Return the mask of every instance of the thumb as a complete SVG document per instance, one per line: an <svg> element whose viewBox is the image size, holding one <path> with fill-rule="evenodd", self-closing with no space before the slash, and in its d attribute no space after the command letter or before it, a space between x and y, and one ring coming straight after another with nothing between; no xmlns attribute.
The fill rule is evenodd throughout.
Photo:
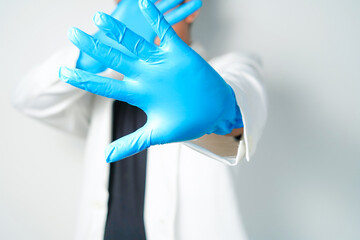
<svg viewBox="0 0 360 240"><path fill-rule="evenodd" d="M106 160L109 163L118 161L135 154L144 150L151 146L151 128L150 130L146 124L144 126L136 131L117 140L111 143L105 150Z"/></svg>

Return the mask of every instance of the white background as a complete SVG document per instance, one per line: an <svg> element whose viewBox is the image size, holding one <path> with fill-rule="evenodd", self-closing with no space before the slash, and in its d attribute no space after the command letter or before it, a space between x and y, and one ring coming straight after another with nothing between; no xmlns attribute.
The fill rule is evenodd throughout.
<svg viewBox="0 0 360 240"><path fill-rule="evenodd" d="M212 57L230 51L250 51L258 53L262 57L269 98L269 116L268 123L256 154L250 163L242 162L242 172L241 187L244 195L240 203L246 228L250 239L272 239L281 240L304 239L324 240L335 239L360 239L360 76L360 1L356 0L205 0L204 8L194 28L194 40L202 42ZM91 32L95 29L91 23L93 13L100 10L109 12L114 4L112 0L64 0L60 1L28 0L8 1L0 0L0 72L1 76L0 97L1 118L0 123L0 239L21 239L56 240L71 239L74 234L82 171L83 140L65 134L25 117L13 109L10 104L11 93L15 85L31 68L40 63L65 44L67 27L77 26Z"/></svg>

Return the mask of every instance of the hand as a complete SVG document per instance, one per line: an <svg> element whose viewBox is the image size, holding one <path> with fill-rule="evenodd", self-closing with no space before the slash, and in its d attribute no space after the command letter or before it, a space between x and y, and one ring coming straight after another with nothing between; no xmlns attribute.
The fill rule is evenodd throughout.
<svg viewBox="0 0 360 240"><path fill-rule="evenodd" d="M123 81L98 76L81 70L62 67L59 73L61 79L74 86L96 94L126 102L142 109L147 115L147 121L145 125L133 133L119 139L107 146L106 155L107 162L117 161L141 151L153 145L184 141L195 139L207 134L215 133L224 135L229 133L235 128L243 127L241 114L232 89L210 65L177 36L175 32L150 0L138 0L142 12L149 23L161 40L160 46L156 46L133 32L123 24L107 14L97 13L93 19L99 29L131 51L137 57L130 57L118 50L104 44L76 28L70 29L68 38L80 49L99 61L104 65L126 75Z"/></svg>
<svg viewBox="0 0 360 240"><path fill-rule="evenodd" d="M153 43L156 36L156 34L147 22L141 12L135 0L123 0L119 2L116 8L112 13L111 16L125 24L136 33L151 43ZM168 22L172 25L179 22L200 8L202 4L202 0L193 0L176 7L184 1L182 0L163 0L156 4L161 13L167 13L165 16ZM83 52L80 52L76 67L93 73L99 73L105 71L106 67ZM94 34L95 38L112 47L122 51L128 55L132 55L133 54L110 38L108 38L104 32L100 31ZM154 2L157 0L152 0L150 1ZM173 11L168 12L169 10Z"/></svg>

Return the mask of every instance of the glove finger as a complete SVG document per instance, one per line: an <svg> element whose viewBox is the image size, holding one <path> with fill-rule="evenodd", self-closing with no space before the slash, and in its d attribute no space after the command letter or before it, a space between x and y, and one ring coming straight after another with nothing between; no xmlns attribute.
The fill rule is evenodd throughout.
<svg viewBox="0 0 360 240"><path fill-rule="evenodd" d="M65 82L79 88L92 93L98 95L126 102L133 105L136 105L136 95L136 87L132 86L130 82L126 81L117 80L110 78L100 76L81 70L77 69L73 69L66 67L61 67L59 71L59 78Z"/></svg>
<svg viewBox="0 0 360 240"><path fill-rule="evenodd" d="M136 73L138 68L137 62L135 59L128 56L120 51L102 43L102 42L76 28L71 28L68 32L68 37L72 43L78 47L79 49L98 61L107 67L119 72L129 77Z"/></svg>
<svg viewBox="0 0 360 240"><path fill-rule="evenodd" d="M151 146L151 131L146 124L144 126L136 131L117 140L113 142L107 147L105 151L106 161L109 163L118 161L135 154L144 150Z"/></svg>
<svg viewBox="0 0 360 240"><path fill-rule="evenodd" d="M132 7L134 6L135 2L134 0L120 0L122 1L118 1L116 8L112 11L110 15L116 18L121 16L122 13L123 15L123 10L127 10ZM154 3L158 1L159 0L149 0Z"/></svg>
<svg viewBox="0 0 360 240"><path fill-rule="evenodd" d="M168 11L172 9L181 3L185 1L183 0L164 0L160 1L157 5L156 3L156 7L160 10L159 11L164 14Z"/></svg>
<svg viewBox="0 0 360 240"><path fill-rule="evenodd" d="M170 24L166 21L164 17L155 6L155 5L148 0L139 0L139 5L142 12L144 16L148 22L160 39L161 40L161 44L167 43L169 39L174 38L172 37L177 36L174 30L172 29Z"/></svg>
<svg viewBox="0 0 360 240"><path fill-rule="evenodd" d="M202 7L202 1L200 0L194 0L192 1L191 1L181 5L177 8L165 15L165 18L171 26L181 21Z"/></svg>
<svg viewBox="0 0 360 240"><path fill-rule="evenodd" d="M141 59L147 61L150 57L159 52L158 47L150 43L140 36L135 33L124 25L124 24L112 17L104 13L99 12L94 15L94 21L98 28L104 32L110 38L114 40L118 43L122 45L126 48L131 52Z"/></svg>

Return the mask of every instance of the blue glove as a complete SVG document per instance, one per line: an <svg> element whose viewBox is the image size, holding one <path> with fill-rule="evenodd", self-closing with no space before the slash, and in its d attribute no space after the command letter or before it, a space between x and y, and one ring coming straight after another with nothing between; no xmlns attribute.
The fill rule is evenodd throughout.
<svg viewBox="0 0 360 240"><path fill-rule="evenodd" d="M106 148L106 156L107 162L117 161L141 151L153 145L192 140L207 134L215 133L223 135L229 133L235 128L243 127L241 114L232 89L212 67L175 34L176 33L150 0L139 0L140 9L149 23L161 40L160 47L147 41L129 29L123 24L107 14L97 13L94 18L95 25L113 39L117 40L137 57L131 57L98 41L89 35L76 28L69 29L68 37L78 48L99 61L106 66L125 75L124 81L99 76L81 70L64 67L60 69L59 75L62 80L74 86L96 94L126 102L142 109L147 115L147 121L145 125L136 131L113 142Z"/></svg>
<svg viewBox="0 0 360 240"><path fill-rule="evenodd" d="M111 16L125 24L136 33L151 43L155 41L156 33L152 29L142 14L135 0L123 0L119 2L116 8L112 13ZM202 0L193 0L181 5L181 3L185 0L163 0L158 3L157 6L162 13L165 13L172 9L166 16L167 21L172 25L179 22L200 8L202 4ZM80 52L76 67L93 73L99 73L105 71L106 67L83 52ZM120 45L115 41L107 37L104 32L100 31L94 34L95 38L112 47L122 51L129 55L133 54ZM152 0L150 1L154 2L157 0ZM180 3L179 7L177 7Z"/></svg>

